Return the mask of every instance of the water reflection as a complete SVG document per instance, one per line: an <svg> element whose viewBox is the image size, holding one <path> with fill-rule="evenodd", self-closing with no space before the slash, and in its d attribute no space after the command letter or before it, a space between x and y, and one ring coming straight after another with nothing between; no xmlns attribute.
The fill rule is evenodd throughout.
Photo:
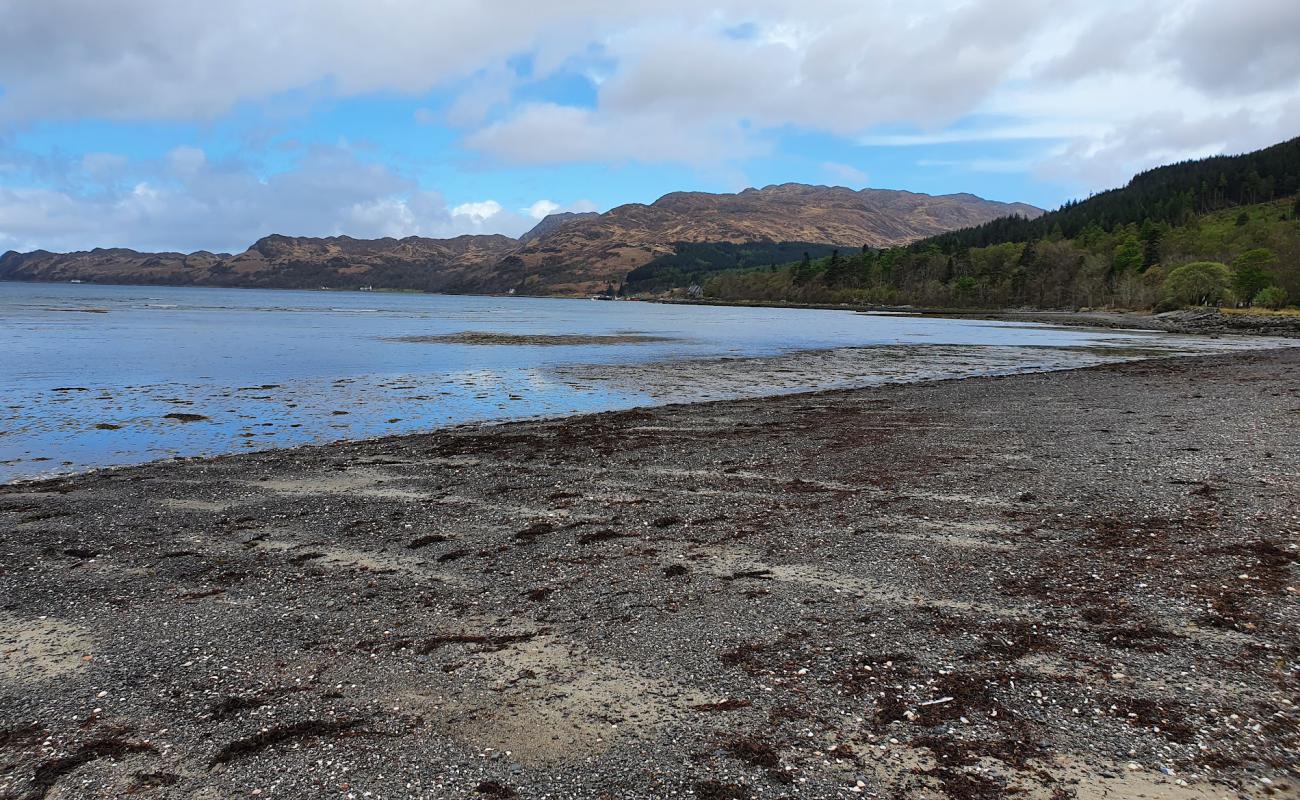
<svg viewBox="0 0 1300 800"><path fill-rule="evenodd" d="M0 323L5 337L0 408L0 481L169 457L219 453L420 431L451 424L567 414L648 404L866 385L882 382L1060 368L1160 353L1244 346L1240 341L809 310L722 308L541 299L0 283Z"/></svg>

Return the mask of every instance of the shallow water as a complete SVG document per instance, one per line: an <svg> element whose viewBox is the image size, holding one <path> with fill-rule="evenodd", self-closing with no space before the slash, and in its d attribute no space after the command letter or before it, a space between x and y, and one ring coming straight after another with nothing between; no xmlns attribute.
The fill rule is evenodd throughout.
<svg viewBox="0 0 1300 800"><path fill-rule="evenodd" d="M919 379L1063 368L1165 352L1189 352L1259 345L1256 340L1208 339L1005 323L859 314L846 311L707 307L581 300L196 288L0 283L0 390L0 482L102 466L420 431L457 423L525 418L691 400L728 398ZM167 415L201 416L191 422Z"/></svg>

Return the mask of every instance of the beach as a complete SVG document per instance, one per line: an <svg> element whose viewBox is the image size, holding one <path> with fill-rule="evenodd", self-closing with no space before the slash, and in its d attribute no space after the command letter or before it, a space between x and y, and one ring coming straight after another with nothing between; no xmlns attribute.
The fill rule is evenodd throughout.
<svg viewBox="0 0 1300 800"><path fill-rule="evenodd" d="M657 405L866 386L879 383L1059 369L1162 355L1206 353L1292 344L1283 338L1194 335L966 319L930 318L806 309L712 307L545 298L449 296L346 292L6 283L0 293L0 317L6 332L5 370L0 375L0 483L180 457L206 456L417 433L460 424L545 418Z"/></svg>
<svg viewBox="0 0 1300 800"><path fill-rule="evenodd" d="M745 798L749 797L1060 798L1296 796L1300 682L1300 436L1300 349L1286 348L1102 365L1080 369L664 406L207 458L177 459L0 487L0 797L25 798Z"/></svg>

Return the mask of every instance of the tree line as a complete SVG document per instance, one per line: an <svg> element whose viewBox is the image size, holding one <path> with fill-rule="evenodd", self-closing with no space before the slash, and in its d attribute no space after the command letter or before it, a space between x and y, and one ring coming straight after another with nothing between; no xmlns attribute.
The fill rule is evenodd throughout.
<svg viewBox="0 0 1300 800"><path fill-rule="evenodd" d="M1144 308L1202 304L1280 306L1300 299L1300 137L1251 153L1186 161L1139 173L1126 186L1071 203L1035 219L1013 216L926 239L905 247L820 254L809 251L788 265L718 271L703 285L706 296L730 300L766 302L836 302L947 307L1111 307Z"/></svg>
<svg viewBox="0 0 1300 800"><path fill-rule="evenodd" d="M1008 242L1027 242L1051 236L1075 238L1092 226L1108 231L1127 225L1159 224L1174 226L1186 224L1193 216L1240 206L1254 205L1296 195L1300 190L1300 137L1255 152L1233 156L1217 156L1158 167L1136 175L1127 186L1103 192L1080 201L1066 203L1061 208L1032 220L1017 216L1002 218L988 223L932 237L912 245L916 249L936 247L947 253Z"/></svg>
<svg viewBox="0 0 1300 800"><path fill-rule="evenodd" d="M1091 222L1070 238L1054 228L1039 238L948 250L934 240L924 245L852 252L838 250L817 259L809 252L790 264L715 273L704 285L704 296L731 301L835 303L984 308L1028 307L1043 308L1113 307L1162 308L1204 304L1256 305L1278 307L1300 297L1300 198L1191 215L1178 225L1148 219L1107 228Z"/></svg>

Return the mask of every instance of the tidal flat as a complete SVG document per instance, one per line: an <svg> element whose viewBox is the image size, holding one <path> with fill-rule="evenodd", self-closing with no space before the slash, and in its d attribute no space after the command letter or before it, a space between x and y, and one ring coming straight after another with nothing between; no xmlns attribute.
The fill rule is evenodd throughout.
<svg viewBox="0 0 1300 800"><path fill-rule="evenodd" d="M0 796L24 798L418 797L687 798L809 797L994 798L1294 796L1297 789L1300 513L1300 349L1276 349L1106 364L1079 369L664 406L114 469L0 487Z"/></svg>
<svg viewBox="0 0 1300 800"><path fill-rule="evenodd" d="M556 299L193 288L9 283L0 292L0 319L5 329L5 368L0 374L0 483L169 458L224 454L419 432L457 424L542 418L678 402L727 399L904 381L1060 369L1157 355L1247 349L1295 341L1057 327L1017 322L903 317L808 309L734 308Z"/></svg>

